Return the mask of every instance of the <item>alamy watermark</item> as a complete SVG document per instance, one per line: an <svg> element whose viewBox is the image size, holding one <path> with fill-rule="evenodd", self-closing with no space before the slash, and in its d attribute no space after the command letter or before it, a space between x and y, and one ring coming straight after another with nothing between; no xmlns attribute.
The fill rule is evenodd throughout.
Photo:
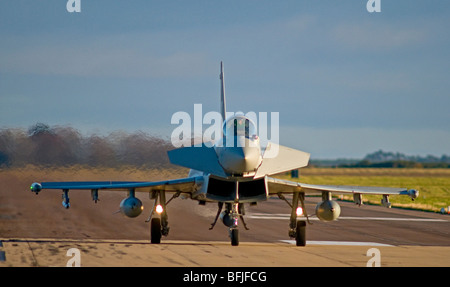
<svg viewBox="0 0 450 287"><path fill-rule="evenodd" d="M381 0L368 0L366 6L367 11L370 13L377 12L381 12ZM81 12L81 0L68 0L67 5L66 3L66 8L69 13L77 12Z"/></svg>
<svg viewBox="0 0 450 287"><path fill-rule="evenodd" d="M79 249L77 248L71 248L66 251L66 256L71 257L66 263L66 267L81 267L81 253ZM367 250L366 255L368 257L370 257L366 264L366 267L380 267L381 265L381 253L379 249L377 248L371 248ZM265 278L261 281L265 281ZM254 281L256 280L251 280Z"/></svg>
<svg viewBox="0 0 450 287"><path fill-rule="evenodd" d="M379 249L377 248L371 248L367 250L366 254L368 257L372 257L367 261L366 267L380 267L381 265L381 253Z"/></svg>
<svg viewBox="0 0 450 287"><path fill-rule="evenodd" d="M66 6L67 11L70 13L76 12L79 13L81 12L81 0L68 0ZM368 0L366 6L367 11L370 13L377 12L381 12L381 0Z"/></svg>
<svg viewBox="0 0 450 287"><path fill-rule="evenodd" d="M184 111L179 111L174 113L171 118L171 125L177 125L171 135L171 142L174 147L201 147L203 143L204 146L211 147L216 143L227 147L242 146L243 142L239 141L235 142L232 136L228 136L222 141L224 135L241 135L253 140L257 140L263 145L269 141L279 144L279 112L270 112L270 124L269 121L268 112L261 112L257 113L252 111L246 113L238 112L237 113L231 112L226 112L226 121L224 125L222 116L219 112L211 111L203 114L202 104L194 104L194 115L193 120L190 114Z"/></svg>
<svg viewBox="0 0 450 287"><path fill-rule="evenodd" d="M67 262L66 265L66 267L81 267L81 253L79 249L77 248L71 248L67 250L66 255L66 256L71 257Z"/></svg>
<svg viewBox="0 0 450 287"><path fill-rule="evenodd" d="M366 3L366 8L369 13L378 12L378 13L381 12L381 0L368 0L367 5Z"/></svg>
<svg viewBox="0 0 450 287"><path fill-rule="evenodd" d="M81 11L81 0L68 0L67 5L66 3L66 8L69 13L77 12L80 13Z"/></svg>

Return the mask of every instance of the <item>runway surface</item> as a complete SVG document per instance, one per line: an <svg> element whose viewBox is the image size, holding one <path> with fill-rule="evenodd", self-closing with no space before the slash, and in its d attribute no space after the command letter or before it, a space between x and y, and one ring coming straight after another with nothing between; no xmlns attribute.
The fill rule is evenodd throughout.
<svg viewBox="0 0 450 287"><path fill-rule="evenodd" d="M142 240L117 240L23 239L1 239L3 252L5 260L0 262L0 266L45 266L56 267L72 265L75 257L73 249L78 251L79 265L85 267L116 266L120 267L133 266L164 267L364 267L371 265L377 253L380 266L400 267L417 266L449 266L450 247L424 246L348 246L326 245L312 245L300 248L287 243L267 243L245 242L238 247L231 247L228 242L212 241L198 241L168 240L159 245L154 245Z"/></svg>
<svg viewBox="0 0 450 287"><path fill-rule="evenodd" d="M286 203L277 199L271 199L256 206L246 207L246 222L250 230L240 229L240 247L230 247L227 228L219 221L213 231L208 230L217 210L216 204L198 205L196 201L177 199L168 204L170 233L159 246L149 244L149 224L145 223L153 203L146 194L138 194L145 206L143 214L132 220L119 214L113 215L125 195L119 192L100 192L100 203L91 202L89 192L71 192L71 209L65 210L61 205L60 191L48 191L37 196L25 191L13 192L0 191L0 266L65 266L72 257L66 253L72 248L79 249L81 266L365 266L376 257L372 249L379 253L378 260L381 266L450 266L450 217L447 215L366 205L359 207L350 202L341 202L341 218L334 222L322 222L312 217L312 225L307 225L307 247L296 247L288 236L289 215L290 209ZM306 207L309 214L313 214L318 198L307 198Z"/></svg>

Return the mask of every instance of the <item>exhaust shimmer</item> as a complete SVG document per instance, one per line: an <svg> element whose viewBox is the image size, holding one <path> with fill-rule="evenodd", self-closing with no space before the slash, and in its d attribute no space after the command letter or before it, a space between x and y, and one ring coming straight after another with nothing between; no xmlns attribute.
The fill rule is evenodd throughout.
<svg viewBox="0 0 450 287"><path fill-rule="evenodd" d="M115 131L106 136L94 134L84 136L77 130L71 127L63 126L55 126L51 127L45 124L37 123L27 130L19 129L0 129L0 168L10 168L23 167L29 164L46 168L59 167L66 167L78 165L99 168L161 168L171 167L167 154L168 150L173 148L170 141L150 135L141 131L130 133L122 131Z"/></svg>

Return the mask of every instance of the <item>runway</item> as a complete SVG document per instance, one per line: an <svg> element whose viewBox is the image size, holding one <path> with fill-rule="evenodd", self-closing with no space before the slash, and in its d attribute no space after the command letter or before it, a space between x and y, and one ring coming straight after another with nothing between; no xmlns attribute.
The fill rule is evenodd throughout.
<svg viewBox="0 0 450 287"><path fill-rule="evenodd" d="M227 229L220 221L212 231L208 230L216 212L217 204L198 205L196 201L178 199L171 202L168 206L170 233L168 237L163 237L161 245L149 244L149 224L144 222L153 203L143 194L138 195L144 203L147 212L135 219L126 218L120 215L113 215L124 195L119 192L102 192L100 203L91 203L87 192L72 192L71 197L72 208L65 210L61 205L59 192L48 192L37 196L23 192L16 197L2 195L0 209L0 266L65 266L72 257L67 255L68 250L74 248L80 251L81 266L253 266L261 267L274 266L365 266L374 258L373 247L378 253L380 266L450 266L450 219L448 215L367 205L359 207L350 202L339 201L341 208L341 219L334 222L322 222L311 216L311 225L307 225L307 247L296 247L288 236L289 206L279 199L271 199L256 206L246 207L245 219L250 230L241 229L239 247L230 246ZM312 214L318 198L306 198L307 213Z"/></svg>
<svg viewBox="0 0 450 287"><path fill-rule="evenodd" d="M426 246L355 246L315 245L299 248L287 243L265 243L247 242L241 243L239 247L231 247L227 241L199 241L167 240L159 245L154 245L142 240L95 240L79 239L75 240L53 239L1 239L3 252L6 260L0 262L0 266L43 266L58 267L70 265L74 258L74 254L67 251L75 249L79 251L79 265L83 267L124 267L128 266L141 267L276 267L366 267L374 257L373 250L379 253L380 266L386 267L425 266L449 266L450 247Z"/></svg>

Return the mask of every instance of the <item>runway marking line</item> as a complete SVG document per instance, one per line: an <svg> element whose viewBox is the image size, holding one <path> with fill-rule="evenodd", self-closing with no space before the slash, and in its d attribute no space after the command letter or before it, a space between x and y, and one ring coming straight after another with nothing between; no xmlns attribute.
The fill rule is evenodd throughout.
<svg viewBox="0 0 450 287"><path fill-rule="evenodd" d="M397 217L393 218L389 217L339 217L338 220L352 220L387 221L399 221L422 222L450 222L449 220L442 219L422 218L403 218ZM277 220L284 219L289 219L291 215L287 214L275 214L257 213L253 213L255 214L250 214L246 216L246 218L255 219ZM315 216L310 216L309 219L312 220L320 220Z"/></svg>
<svg viewBox="0 0 450 287"><path fill-rule="evenodd" d="M371 242L362 242L342 241L307 241L306 243L307 247L309 245L326 245L347 246L368 246L387 247L396 247L393 245L386 244ZM290 244L296 244L296 240L279 240L282 242Z"/></svg>

